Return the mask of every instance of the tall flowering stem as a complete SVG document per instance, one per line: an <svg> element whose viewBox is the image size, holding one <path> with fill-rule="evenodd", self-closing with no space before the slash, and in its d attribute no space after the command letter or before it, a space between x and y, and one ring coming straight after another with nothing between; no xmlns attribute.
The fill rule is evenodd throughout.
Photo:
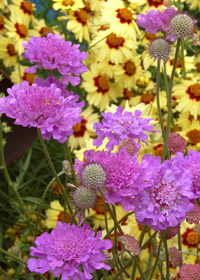
<svg viewBox="0 0 200 280"><path fill-rule="evenodd" d="M3 169L4 175L6 179L9 186L13 191L14 192L17 199L19 203L26 218L28 225L30 233L32 233L32 228L29 217L28 216L27 212L26 207L18 191L16 185L15 187L12 181L8 172L7 167L5 161L3 145L3 133L1 119L1 114L0 116L0 156L1 164L3 167Z"/></svg>
<svg viewBox="0 0 200 280"><path fill-rule="evenodd" d="M178 38L176 47L175 58L172 73L169 85L168 94L167 101L168 99L168 111L167 126L165 136L164 147L162 157L162 162L164 161L166 156L168 152L168 140L170 132L171 123L172 109L171 103L172 89L175 73L177 65L179 54L179 50L181 42L181 38Z"/></svg>
<svg viewBox="0 0 200 280"><path fill-rule="evenodd" d="M187 77L186 76L185 62L184 53L184 38L181 38L181 54L182 68L182 77L185 81Z"/></svg>
<svg viewBox="0 0 200 280"><path fill-rule="evenodd" d="M42 136L41 130L38 127L38 133L41 144L47 160L51 169L52 172L62 192L64 200L68 207L71 215L73 214L73 212L68 200L67 195L66 197L65 189L64 189L60 180L57 174L53 164L51 160L50 156L46 147L44 140Z"/></svg>
<svg viewBox="0 0 200 280"><path fill-rule="evenodd" d="M169 279L169 255L168 248L167 244L166 231L164 231L164 245L165 249L166 261L167 275L167 279Z"/></svg>
<svg viewBox="0 0 200 280"><path fill-rule="evenodd" d="M64 144L64 149L67 155L68 160L69 160L72 171L74 181L75 185L77 184L77 180L75 172L74 167L72 160L71 154L69 150L68 143L68 139Z"/></svg>

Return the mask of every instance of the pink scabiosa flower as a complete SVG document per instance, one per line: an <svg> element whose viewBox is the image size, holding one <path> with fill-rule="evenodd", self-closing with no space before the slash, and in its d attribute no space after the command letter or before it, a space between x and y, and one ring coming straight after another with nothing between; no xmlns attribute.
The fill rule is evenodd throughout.
<svg viewBox="0 0 200 280"><path fill-rule="evenodd" d="M86 168L91 165L97 164L101 166L105 172L106 178L102 187L104 189L107 200L106 202L115 205L116 202L123 206L125 211L134 210L133 197L134 195L138 194L141 189L143 189L144 183L143 183L148 177L149 173L145 166L138 164L137 153L132 156L124 149L120 149L118 153L112 153L108 151L99 151L95 152L94 150L85 151L84 155L86 162L82 162L78 160L76 160L75 170L77 171L79 180L83 182L83 175Z"/></svg>
<svg viewBox="0 0 200 280"><path fill-rule="evenodd" d="M109 151L113 150L114 145L118 145L122 139L127 138L132 139L138 151L140 148L140 146L135 140L146 142L144 140L148 139L146 132L155 132L157 131L152 131L154 127L147 124L154 118L149 118L145 119L141 117L142 113L138 110L136 110L134 115L130 112L124 112L124 107L118 107L116 112L113 114L110 112L101 114L103 117L102 123L95 123L93 127L96 129L96 135L101 137L94 140L93 145L100 146L106 136L109 140L106 147Z"/></svg>
<svg viewBox="0 0 200 280"><path fill-rule="evenodd" d="M100 231L95 238L95 233L90 228L88 223L84 223L83 227L78 227L75 225L70 226L69 224L58 222L57 224L57 228L52 230L50 234L46 232L36 238L35 243L37 247L31 247L30 255L38 258L30 258L27 263L29 270L33 272L44 273L51 269L52 273L58 278L62 273L62 280L67 280L71 279L73 280L82 279L80 280L92 279L92 274L97 269L103 269L110 270L110 267L102 262L107 256L102 252L111 248L113 243L109 240L100 239L102 233ZM81 265L83 269L83 273L81 270Z"/></svg>
<svg viewBox="0 0 200 280"><path fill-rule="evenodd" d="M48 85L49 81L54 80L51 76L46 81L42 81L42 79L38 79L30 86L27 81L23 81L20 85L16 84L10 89L8 89L8 96L0 99L0 114L4 113L9 117L16 119L15 124L19 125L40 128L44 139L50 140L51 137L57 140L61 143L65 142L73 132L72 128L76 123L81 121L81 109L84 105L84 101L80 103L76 103L80 97L64 89L62 85L57 85L54 83Z"/></svg>
<svg viewBox="0 0 200 280"><path fill-rule="evenodd" d="M171 247L170 249L169 247L169 260L171 264L174 268L181 265L182 256L179 250L175 247Z"/></svg>
<svg viewBox="0 0 200 280"><path fill-rule="evenodd" d="M150 11L146 11L146 14L143 14L137 15L137 24L142 27L145 28L145 31L152 34L155 34L160 31L167 32L169 29L169 22L171 18L175 16L178 12L174 7L171 7L164 10L165 11L151 9Z"/></svg>
<svg viewBox="0 0 200 280"><path fill-rule="evenodd" d="M177 234L180 230L180 222L177 226L173 227L168 227L166 234L166 238L167 240L172 238L173 237L177 235ZM159 231L158 234L159 238L161 238L163 233L163 231Z"/></svg>
<svg viewBox="0 0 200 280"><path fill-rule="evenodd" d="M194 197L191 177L191 173L184 168L180 168L180 163L173 159L167 160L161 164L160 157L151 157L149 154L142 157L142 163L147 165L152 169L152 173L144 184L146 185L141 192L134 197L135 216L138 223L144 225L148 224L154 230L165 230L169 227L174 227L186 219L186 213L192 211L194 205L190 201Z"/></svg>
<svg viewBox="0 0 200 280"><path fill-rule="evenodd" d="M200 208L199 204L195 201L192 201L194 205L194 207L192 211L187 213L186 215L186 219L189 224L194 224L192 223L199 224L200 218Z"/></svg>
<svg viewBox="0 0 200 280"><path fill-rule="evenodd" d="M184 263L181 268L179 272L181 278L179 279L184 280L200 280L200 265L198 264L186 264Z"/></svg>
<svg viewBox="0 0 200 280"><path fill-rule="evenodd" d="M177 154L175 153L180 152L184 153L185 148L187 147L187 143L185 139L186 138L184 138L178 133L172 133L169 135L168 142L168 147L169 151L173 154Z"/></svg>
<svg viewBox="0 0 200 280"><path fill-rule="evenodd" d="M41 69L43 67L49 70L57 69L61 73L62 77L62 83L67 85L69 81L73 86L80 84L80 76L79 78L80 73L86 72L87 70L86 66L81 63L81 61L86 59L87 55L87 52L82 52L78 49L79 45L74 45L69 41L66 42L64 39L60 39L60 34L55 34L50 33L45 37L31 37L29 42L24 41L23 44L25 51L23 58L27 58L32 62L30 63L36 62L37 64L26 69L26 71L32 73L36 73L37 68Z"/></svg>

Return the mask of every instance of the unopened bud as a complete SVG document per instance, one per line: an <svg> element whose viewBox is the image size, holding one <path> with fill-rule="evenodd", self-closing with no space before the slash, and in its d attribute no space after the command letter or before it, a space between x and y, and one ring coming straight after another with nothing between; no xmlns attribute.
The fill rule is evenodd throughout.
<svg viewBox="0 0 200 280"><path fill-rule="evenodd" d="M68 160L64 160L62 163L63 167L63 170L68 177L72 178L73 176L73 175L70 163Z"/></svg>

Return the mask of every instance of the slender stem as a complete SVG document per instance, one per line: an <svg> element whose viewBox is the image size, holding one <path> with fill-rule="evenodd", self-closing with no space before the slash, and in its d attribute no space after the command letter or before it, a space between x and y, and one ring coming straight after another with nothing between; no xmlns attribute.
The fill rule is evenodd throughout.
<svg viewBox="0 0 200 280"><path fill-rule="evenodd" d="M185 81L187 77L186 76L185 62L184 51L184 38L181 38L181 55L182 69L182 77Z"/></svg>
<svg viewBox="0 0 200 280"><path fill-rule="evenodd" d="M168 138L170 133L171 127L171 118L172 110L171 101L172 89L175 73L177 65L179 55L179 51L181 40L181 38L180 37L177 41L175 56L173 68L171 77L169 85L168 96L167 101L168 99L168 113L167 126L165 136L164 147L162 157L162 163L165 159L166 154L167 156L168 148Z"/></svg>
<svg viewBox="0 0 200 280"><path fill-rule="evenodd" d="M106 36L102 38L98 41L94 43L94 44L89 47L88 47L87 51L88 50L93 47L106 38L114 32L112 32Z"/></svg>
<svg viewBox="0 0 200 280"><path fill-rule="evenodd" d="M192 255L199 257L200 257L200 255L195 253L189 252L180 251L181 254L185 254Z"/></svg>
<svg viewBox="0 0 200 280"><path fill-rule="evenodd" d="M4 279L13 280L13 278L7 274L7 273L1 266L0 269L0 274L6 278Z"/></svg>
<svg viewBox="0 0 200 280"><path fill-rule="evenodd" d="M77 181L76 174L74 168L74 166L72 160L71 154L69 150L68 143L68 142L67 140L64 144L64 148L66 152L68 159L69 160L72 171L73 176L74 180L74 184L77 185Z"/></svg>
<svg viewBox="0 0 200 280"><path fill-rule="evenodd" d="M47 160L48 162L54 177L55 177L58 184L61 190L63 195L64 201L67 205L71 215L73 214L73 212L68 200L67 196L66 195L65 190L57 174L53 164L51 160L50 156L46 147L44 140L42 136L41 130L38 127L38 133L41 144Z"/></svg>
<svg viewBox="0 0 200 280"><path fill-rule="evenodd" d="M181 0L178 0L178 10L180 13L181 9Z"/></svg>
<svg viewBox="0 0 200 280"><path fill-rule="evenodd" d="M70 225L72 225L74 223L76 215L79 211L81 209L77 208L72 215L70 221Z"/></svg>
<svg viewBox="0 0 200 280"><path fill-rule="evenodd" d="M166 230L164 233L164 244L165 248L166 262L167 277L166 279L169 279L169 256L167 243L166 234Z"/></svg>
<svg viewBox="0 0 200 280"><path fill-rule="evenodd" d="M137 256L134 256L133 259L134 259L134 263L135 263L138 269L142 279L145 280L146 280L145 276L139 263L138 260Z"/></svg>
<svg viewBox="0 0 200 280"><path fill-rule="evenodd" d="M125 265L120 271L119 273L115 275L115 277L111 280L115 280L118 279L118 278L125 270L132 262L132 258L130 258Z"/></svg>
<svg viewBox="0 0 200 280"><path fill-rule="evenodd" d="M157 105L158 115L160 123L161 129L163 140L164 142L165 137L165 133L164 128L162 116L160 106L159 94L160 80L160 60L157 60L157 66L156 81L156 95Z"/></svg>
<svg viewBox="0 0 200 280"><path fill-rule="evenodd" d="M163 73L164 77L165 89L167 97L168 98L169 96L169 92L168 94L169 90L168 80L167 76L166 65L164 62L164 69ZM167 102L169 102L169 101L167 98Z"/></svg>
<svg viewBox="0 0 200 280"><path fill-rule="evenodd" d="M152 236L150 232L149 226L147 224L147 229L150 239ZM151 244L154 251L155 251L155 247L154 242L151 238Z"/></svg>
<svg viewBox="0 0 200 280"><path fill-rule="evenodd" d="M145 242L141 248L141 250L145 249L149 242L157 235L157 231L156 230L152 236L151 234L151 237Z"/></svg>
<svg viewBox="0 0 200 280"><path fill-rule="evenodd" d="M6 164L4 155L3 142L3 133L1 119L1 114L0 116L0 156L1 164L3 167L3 169L4 175L6 179L8 184L11 188L13 192L14 192L17 199L20 205L28 223L28 225L30 233L32 233L32 228L28 214L26 207L18 191L16 185L15 187L12 181L8 172Z"/></svg>
<svg viewBox="0 0 200 280"><path fill-rule="evenodd" d="M161 237L159 245L157 254L155 263L150 275L149 280L151 280L155 271L157 265L159 261L160 252L162 243L164 236L165 232L163 232L162 237Z"/></svg>
<svg viewBox="0 0 200 280"><path fill-rule="evenodd" d="M93 274L93 278L94 280L98 280L97 271L95 270Z"/></svg>
<svg viewBox="0 0 200 280"><path fill-rule="evenodd" d="M46 188L43 194L40 205L37 215L37 218L35 226L35 235L34 239L36 239L37 235L39 220L40 215L42 210L42 206L45 198L47 194L47 193L52 186L56 179L55 176L49 183ZM64 171L61 171L58 175L58 177L62 175L63 173L64 175Z"/></svg>
<svg viewBox="0 0 200 280"><path fill-rule="evenodd" d="M182 244L180 231L179 229L178 236L178 248L181 253L182 250ZM183 262L182 259L182 255L181 257L181 267Z"/></svg>
<svg viewBox="0 0 200 280"><path fill-rule="evenodd" d="M147 225L145 225L144 227L143 225L142 231L140 237L139 242L140 248L142 245L143 239L146 232L146 229Z"/></svg>
<svg viewBox="0 0 200 280"><path fill-rule="evenodd" d="M124 235L124 234L117 220L114 215L114 214L111 209L109 204L107 203L105 203L105 204L113 220L115 225L116 225L118 229L120 234L123 235ZM108 200L107 199L102 189L100 188L99 187L99 191L104 201L104 202Z"/></svg>
<svg viewBox="0 0 200 280"><path fill-rule="evenodd" d="M11 259L19 263L21 263L21 264L26 266L28 264L26 262L14 255L6 251L1 248L0 247L0 252Z"/></svg>

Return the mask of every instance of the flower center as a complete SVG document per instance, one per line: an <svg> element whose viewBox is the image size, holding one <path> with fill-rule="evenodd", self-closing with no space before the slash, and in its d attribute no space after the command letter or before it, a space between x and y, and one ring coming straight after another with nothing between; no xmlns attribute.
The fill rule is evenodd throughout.
<svg viewBox="0 0 200 280"><path fill-rule="evenodd" d="M59 183L54 183L53 187L52 185L52 191L55 192L53 193L57 195L61 194L62 196L62 192L58 184Z"/></svg>
<svg viewBox="0 0 200 280"><path fill-rule="evenodd" d="M197 244L198 236L194 231L192 231L188 233L187 238L186 238L188 243L191 245Z"/></svg>
<svg viewBox="0 0 200 280"><path fill-rule="evenodd" d="M21 38L25 38L28 34L28 29L24 24L20 24L16 23L15 26L17 33L20 37Z"/></svg>
<svg viewBox="0 0 200 280"><path fill-rule="evenodd" d="M64 222L66 223L70 223L71 217L72 216L68 213L66 213L65 221ZM59 221L63 222L64 215L64 212L60 212L60 214L58 216L58 221Z"/></svg>
<svg viewBox="0 0 200 280"><path fill-rule="evenodd" d="M104 214L104 202L102 198L102 197L99 196L97 202L97 203L93 208L97 214Z"/></svg>
<svg viewBox="0 0 200 280"><path fill-rule="evenodd" d="M90 3L87 3L86 1L84 9L87 13L90 13L91 11Z"/></svg>
<svg viewBox="0 0 200 280"><path fill-rule="evenodd" d="M29 82L29 85L33 84L33 83L35 79L35 75L31 73L24 73L24 74L22 78L23 81L25 81L25 80Z"/></svg>
<svg viewBox="0 0 200 280"><path fill-rule="evenodd" d="M196 69L199 74L200 72L200 63L198 63L194 66L196 66Z"/></svg>
<svg viewBox="0 0 200 280"><path fill-rule="evenodd" d="M155 154L157 156L162 157L163 151L163 144L158 144L155 148L154 146Z"/></svg>
<svg viewBox="0 0 200 280"><path fill-rule="evenodd" d="M22 9L25 14L27 14L31 15L33 10L34 10L34 8L31 2L27 1L23 2L22 1L20 8Z"/></svg>
<svg viewBox="0 0 200 280"><path fill-rule="evenodd" d="M14 56L18 54L16 53L14 45L11 43L7 45L8 54L11 56Z"/></svg>
<svg viewBox="0 0 200 280"><path fill-rule="evenodd" d="M200 84L199 83L195 83L197 84L192 85L190 89L190 91L194 96L199 97L200 95Z"/></svg>
<svg viewBox="0 0 200 280"><path fill-rule="evenodd" d="M100 92L104 94L104 93L108 92L109 88L109 82L107 78L102 76L97 76L99 77L94 78L94 83L95 81L94 85L98 88L97 91L98 92Z"/></svg>
<svg viewBox="0 0 200 280"><path fill-rule="evenodd" d="M5 21L4 20L4 16L2 15L0 15L0 30L4 28Z"/></svg>
<svg viewBox="0 0 200 280"><path fill-rule="evenodd" d="M195 145L200 142L200 130L194 129L190 131L185 135L189 138L191 145Z"/></svg>
<svg viewBox="0 0 200 280"><path fill-rule="evenodd" d="M119 18L121 23L126 23L130 24L132 22L132 18L133 16L131 11L127 8L124 8L116 10L117 14L117 18Z"/></svg>
<svg viewBox="0 0 200 280"><path fill-rule="evenodd" d="M134 97L134 95L133 91L126 89L125 90L124 88L123 93L125 100L128 100L132 97Z"/></svg>
<svg viewBox="0 0 200 280"><path fill-rule="evenodd" d="M130 61L126 62L124 66L125 74L129 75L130 76L135 74L136 70L135 63Z"/></svg>
<svg viewBox="0 0 200 280"><path fill-rule="evenodd" d="M154 96L148 92L147 93L143 93L141 96L141 102L147 104L151 102L154 98Z"/></svg>
<svg viewBox="0 0 200 280"><path fill-rule="evenodd" d="M177 68L182 68L182 62L180 58L181 57L178 57ZM174 59L173 59L169 61L170 63L170 65L174 65Z"/></svg>
<svg viewBox="0 0 200 280"><path fill-rule="evenodd" d="M62 5L66 6L71 5L69 6L73 6L74 2L75 1L69 0L64 0L62 3Z"/></svg>
<svg viewBox="0 0 200 280"><path fill-rule="evenodd" d="M146 36L145 34L147 40L151 40L156 38L156 35L155 34L147 33L146 32Z"/></svg>
<svg viewBox="0 0 200 280"><path fill-rule="evenodd" d="M45 37L46 35L51 30L51 27L43 27L43 28L41 28L40 32L39 32L42 35L45 34ZM51 31L51 33L54 33ZM45 33L46 33L46 34Z"/></svg>
<svg viewBox="0 0 200 280"><path fill-rule="evenodd" d="M76 125L72 127L73 131L73 135L76 137L83 137L86 130L86 125L87 121L84 119L83 118L81 122L76 124Z"/></svg>
<svg viewBox="0 0 200 280"><path fill-rule="evenodd" d="M158 6L163 4L163 0L146 0L149 2L149 6L153 6L158 7Z"/></svg>
<svg viewBox="0 0 200 280"><path fill-rule="evenodd" d="M106 43L108 43L109 47L112 48L118 49L119 46L123 46L124 40L122 37L116 37L116 34L114 33L110 35L107 37L107 39Z"/></svg>
<svg viewBox="0 0 200 280"><path fill-rule="evenodd" d="M86 11L84 10L79 10L81 11L76 11L74 14L77 19L77 21L83 25L86 25L89 18L89 17Z"/></svg>

